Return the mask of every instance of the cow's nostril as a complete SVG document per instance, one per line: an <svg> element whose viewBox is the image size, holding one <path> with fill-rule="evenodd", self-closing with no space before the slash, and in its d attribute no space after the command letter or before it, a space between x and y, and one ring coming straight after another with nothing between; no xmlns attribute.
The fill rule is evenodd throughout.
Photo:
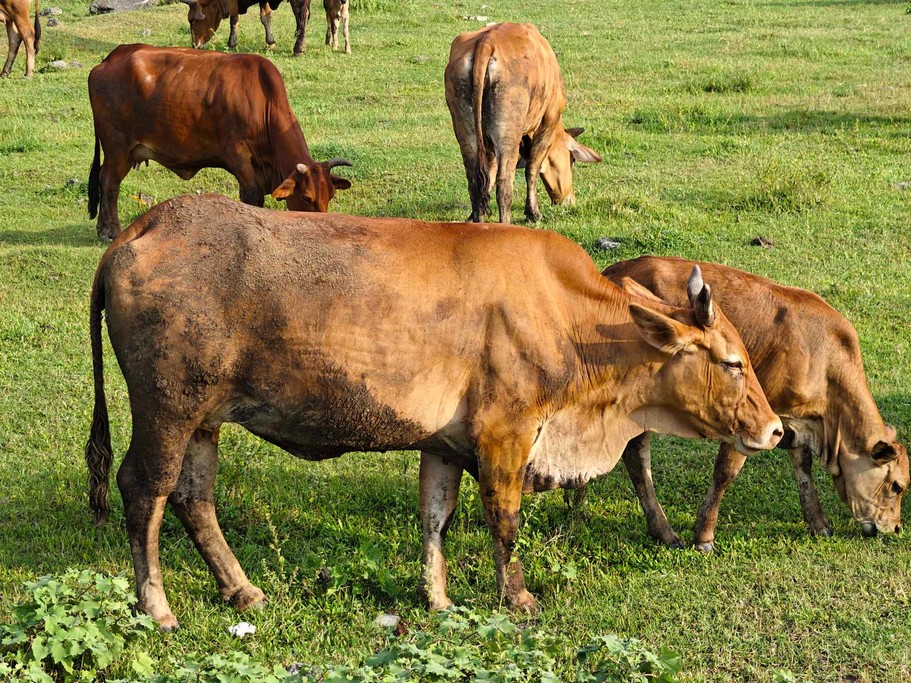
<svg viewBox="0 0 911 683"><path fill-rule="evenodd" d="M895 528L895 532L896 534L900 534L902 530L902 529L901 525L896 525Z"/></svg>
<svg viewBox="0 0 911 683"><path fill-rule="evenodd" d="M772 436L780 440L784 435L784 433L783 429L779 428L778 428L773 431Z"/></svg>

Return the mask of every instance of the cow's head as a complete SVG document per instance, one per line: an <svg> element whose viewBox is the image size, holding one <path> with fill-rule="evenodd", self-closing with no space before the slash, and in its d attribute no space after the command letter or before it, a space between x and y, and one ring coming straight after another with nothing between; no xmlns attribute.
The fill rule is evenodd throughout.
<svg viewBox="0 0 911 683"><path fill-rule="evenodd" d="M188 20L191 32L191 43L194 48L201 49L212 37L220 24L221 20L228 17L226 6L221 2L212 2L204 0L180 0L188 6Z"/></svg>
<svg viewBox="0 0 911 683"><path fill-rule="evenodd" d="M563 131L554 142L541 168L541 178L547 192L554 204L561 204L574 205L575 201L572 185L572 167L575 162L594 163L602 162L602 158L595 151L580 143L575 139L585 130L582 128L573 128Z"/></svg>
<svg viewBox="0 0 911 683"><path fill-rule="evenodd" d="M877 532L896 533L901 532L901 502L905 491L909 485L909 457L905 446L895 440L895 429L888 426L885 438L865 447L862 453L848 453L842 443L835 447L839 454L830 456L823 464L832 475L839 495L851 511L854 519L860 523L864 536L875 536Z"/></svg>
<svg viewBox="0 0 911 683"><path fill-rule="evenodd" d="M334 158L320 163L314 162L298 164L294 171L271 193L273 198L280 200L286 200L288 209L294 211L327 212L329 203L335 195L336 190L345 190L351 187L351 181L331 173L331 169L337 166L352 166L351 162L341 158Z"/></svg>
<svg viewBox="0 0 911 683"><path fill-rule="evenodd" d="M755 375L746 349L737 331L713 301L710 287L702 281L701 269L695 265L688 283L690 309L678 309L672 314L661 313L644 303L630 303L631 316L648 343L669 356L656 375L650 405L659 408L646 418L647 427L688 438L710 438L730 443L740 452L747 455L774 447L783 435L782 423L772 410ZM630 293L649 300L658 300L647 289L627 278L623 286Z"/></svg>

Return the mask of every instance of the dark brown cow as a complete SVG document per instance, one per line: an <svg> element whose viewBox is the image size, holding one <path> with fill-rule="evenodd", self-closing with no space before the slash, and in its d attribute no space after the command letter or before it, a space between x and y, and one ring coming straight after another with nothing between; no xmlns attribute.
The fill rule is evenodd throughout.
<svg viewBox="0 0 911 683"><path fill-rule="evenodd" d="M500 222L510 223L514 176L521 155L524 160L527 185L525 216L531 221L540 220L536 189L539 173L554 204L573 204L575 199L572 187L572 166L574 162L601 162L599 154L575 140L583 129L564 130L562 114L566 104L565 88L556 58L549 44L532 24L504 23L461 34L453 41L445 74L446 98L467 175L472 208L469 220L480 223L489 212L490 195L496 182Z"/></svg>
<svg viewBox="0 0 911 683"><path fill-rule="evenodd" d="M714 286L713 295L742 336L760 382L774 411L781 417L787 434L779 445L788 449L796 477L803 515L812 533L832 535L814 487L811 471L813 456L833 476L837 491L866 535L901 530L901 498L910 481L907 449L896 440L895 430L883 421L866 381L857 334L849 322L817 295L802 289L781 286L761 277L717 264L697 263ZM679 305L684 300L678 291L697 262L673 258L645 257L615 264L603 272L617 284L628 277L668 303ZM646 515L651 535L665 544L680 545L657 499L651 481L649 439L645 434L631 443L623 456ZM712 487L697 517L694 542L702 550L712 550L720 500L746 461L744 456L722 443L715 465Z"/></svg>
<svg viewBox="0 0 911 683"><path fill-rule="evenodd" d="M350 53L349 24L349 16L350 4L348 0L324 0L324 7L326 14L327 22L326 45L332 45L333 52L338 49L338 35L339 25L341 24L344 40L344 49L345 53Z"/></svg>
<svg viewBox="0 0 911 683"><path fill-rule="evenodd" d="M34 74L36 54L38 50L41 36L41 28L39 20L39 0L35 0L35 17L33 26L29 21L29 0L0 0L0 21L5 25L8 38L8 53L3 69L0 73L0 79L10 74L21 43L25 41L26 53L26 63L25 78L31 78Z"/></svg>
<svg viewBox="0 0 911 683"><path fill-rule="evenodd" d="M162 587L157 536L168 502L215 574L221 593L242 609L263 601L263 593L250 583L221 534L213 505L219 426L233 421L298 457L316 461L352 451L421 450L421 506L424 534L425 585L432 607L447 606L442 542L464 468L478 478L485 517L492 533L499 589L510 606L534 608L515 550L522 493L590 479L612 469L630 438L645 430L722 439L750 452L772 447L782 435L781 424L766 402L739 338L694 272L695 297L682 308L631 297L601 275L584 249L557 234L502 225L478 228L471 225L269 211L211 195L175 198L154 207L114 240L98 267L91 297L91 332L96 398L91 437L86 449L92 506L99 522L107 517L108 472L112 457L102 375L101 315L104 309L111 341L128 387L133 424L131 443L118 473L136 574L139 605L164 627L176 626Z"/></svg>
<svg viewBox="0 0 911 683"><path fill-rule="evenodd" d="M186 180L205 167L224 168L238 179L241 201L262 207L266 193L286 202L289 210L325 212L337 189L349 189L350 181L330 173L335 166L351 166L350 162L339 158L320 163L313 161L300 126L289 105L283 79L271 62L257 55L231 55L180 48L157 48L144 45L125 45L117 48L90 72L88 82L95 127L95 152L89 179L89 216L98 215L97 230L101 238L112 238L121 230L116 209L120 185L129 170L153 159ZM100 164L100 146L104 151L104 164Z"/></svg>
<svg viewBox="0 0 911 683"><path fill-rule="evenodd" d="M264 26L267 48L272 49L275 43L271 28L271 12L277 8L283 0L180 0L188 6L188 20L191 31L191 45L196 48L202 48L213 36L223 19L230 19L230 31L228 47L234 49L237 45L237 27L240 14L246 14L251 7L259 5L261 22ZM310 8L311 0L289 0L296 23L296 35L293 54L298 55L306 50L305 39L306 29L310 16Z"/></svg>

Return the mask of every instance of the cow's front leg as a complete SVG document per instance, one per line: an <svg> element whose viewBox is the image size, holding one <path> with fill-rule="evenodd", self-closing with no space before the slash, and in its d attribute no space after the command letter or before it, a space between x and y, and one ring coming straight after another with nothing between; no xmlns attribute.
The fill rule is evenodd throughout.
<svg viewBox="0 0 911 683"><path fill-rule="evenodd" d="M214 488L217 471L217 452L218 432L197 430L186 449L180 476L176 488L169 498L172 509L183 525L213 574L223 597L241 610L262 605L265 600L264 593L250 582L227 543L219 526L214 505Z"/></svg>
<svg viewBox="0 0 911 683"><path fill-rule="evenodd" d="M624 464L630 476L647 522L648 531L650 536L664 545L676 548L683 548L680 540L673 530L655 493L652 475L650 457L650 433L646 432L628 442L622 456Z"/></svg>
<svg viewBox="0 0 911 683"><path fill-rule="evenodd" d="M230 16L229 23L230 21L230 31L228 45L229 50L237 47L238 42L237 29L239 21L239 15L235 14Z"/></svg>
<svg viewBox="0 0 911 683"><path fill-rule="evenodd" d="M420 464L420 509L423 535L422 584L419 590L427 598L430 609L444 610L452 604L446 592L447 575L444 550L445 540L457 503L463 468L453 463L447 463L440 457L422 452Z"/></svg>
<svg viewBox="0 0 911 683"><path fill-rule="evenodd" d="M310 4L311 0L291 0L291 6L295 17L296 25L296 33L293 51L294 56L301 54L306 50L306 30L310 15Z"/></svg>
<svg viewBox="0 0 911 683"><path fill-rule="evenodd" d="M486 435L478 442L479 476L480 495L486 522L491 532L499 595L510 607L532 612L536 611L537 605L535 598L526 588L521 561L515 553L525 469L533 438L523 438L513 433L504 433L498 438L493 434Z"/></svg>
<svg viewBox="0 0 911 683"><path fill-rule="evenodd" d="M344 41L344 49L345 53L350 54L351 50L350 46L349 29L349 4L348 0L342 0L341 19Z"/></svg>
<svg viewBox="0 0 911 683"><path fill-rule="evenodd" d="M275 42L271 28L271 6L267 3L260 4L260 18L265 30L265 38L268 49L274 49Z"/></svg>
<svg viewBox="0 0 911 683"><path fill-rule="evenodd" d="M797 482L800 503L803 516L812 534L828 536L832 536L833 532L826 519L812 478L812 466L813 458L812 453L808 448L801 447L788 449Z"/></svg>
<svg viewBox="0 0 911 683"><path fill-rule="evenodd" d="M721 501L726 490L737 476L746 461L746 457L729 444L722 444L715 462L712 485L706 498L697 516L694 532L694 544L697 549L708 553L714 549L714 534Z"/></svg>

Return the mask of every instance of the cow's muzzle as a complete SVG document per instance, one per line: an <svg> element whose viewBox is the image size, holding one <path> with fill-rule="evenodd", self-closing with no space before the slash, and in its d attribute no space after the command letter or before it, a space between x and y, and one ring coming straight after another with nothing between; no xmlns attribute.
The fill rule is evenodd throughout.
<svg viewBox="0 0 911 683"><path fill-rule="evenodd" d="M867 538L871 538L876 536L878 531L875 523L871 522L861 522L861 527L862 535Z"/></svg>

